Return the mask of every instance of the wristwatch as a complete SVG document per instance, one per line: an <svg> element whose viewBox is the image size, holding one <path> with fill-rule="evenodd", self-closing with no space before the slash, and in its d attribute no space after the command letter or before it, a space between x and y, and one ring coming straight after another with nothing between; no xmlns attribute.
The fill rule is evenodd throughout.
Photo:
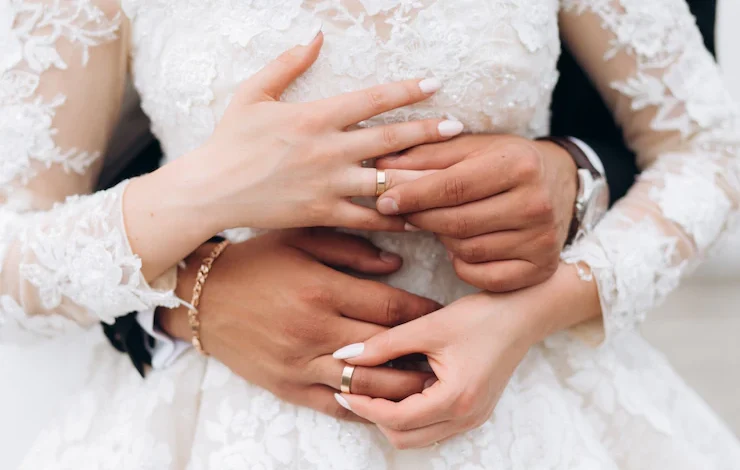
<svg viewBox="0 0 740 470"><path fill-rule="evenodd" d="M603 166L595 154L590 155L586 150L591 148L574 137L559 137L547 136L536 140L549 141L565 149L573 159L578 169L577 174L578 186L573 215L566 244L571 244L579 233L588 233L594 228L607 211L609 202L609 192Z"/></svg>

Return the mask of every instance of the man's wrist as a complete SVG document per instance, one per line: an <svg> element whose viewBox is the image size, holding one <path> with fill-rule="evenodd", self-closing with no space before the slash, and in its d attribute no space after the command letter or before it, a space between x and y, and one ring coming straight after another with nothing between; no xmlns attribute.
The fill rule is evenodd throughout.
<svg viewBox="0 0 740 470"><path fill-rule="evenodd" d="M189 342L191 341L191 332L188 320L188 306L181 305L175 308L158 307L155 313L155 324L164 332L168 335L174 338ZM203 259L212 251L213 244L207 243L200 247L185 260L185 266L178 269L178 280L175 293L179 298L188 300L192 297L192 293L198 271Z"/></svg>

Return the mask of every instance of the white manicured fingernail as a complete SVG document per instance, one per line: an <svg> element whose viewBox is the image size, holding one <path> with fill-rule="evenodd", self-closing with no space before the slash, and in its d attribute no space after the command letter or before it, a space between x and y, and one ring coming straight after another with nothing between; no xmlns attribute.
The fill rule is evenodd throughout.
<svg viewBox="0 0 740 470"><path fill-rule="evenodd" d="M464 128L464 126L461 122L457 121L450 120L446 120L441 122L438 126L438 130L441 136L446 137L456 136L462 132Z"/></svg>
<svg viewBox="0 0 740 470"><path fill-rule="evenodd" d="M430 387L439 380L435 377L433 377L426 380L423 386L423 389L426 389Z"/></svg>
<svg viewBox="0 0 740 470"><path fill-rule="evenodd" d="M310 39L305 40L300 42L299 45L303 46L307 46L311 44L316 38L322 30L323 24L323 23L320 19L318 23L318 24L314 29L312 33L309 37Z"/></svg>
<svg viewBox="0 0 740 470"><path fill-rule="evenodd" d="M420 89L424 93L430 94L435 92L439 90L442 86L441 80L434 78L429 78L423 80L418 84Z"/></svg>
<svg viewBox="0 0 740 470"><path fill-rule="evenodd" d="M393 198L389 197L385 197L380 199L377 203L377 208L380 213L386 215L393 215L399 213L399 206Z"/></svg>
<svg viewBox="0 0 740 470"><path fill-rule="evenodd" d="M404 230L408 232L417 232L421 231L421 229L409 223L405 223Z"/></svg>
<svg viewBox="0 0 740 470"><path fill-rule="evenodd" d="M336 401L344 408L350 411L352 411L352 410L349 404L345 398L341 395L335 392L334 396Z"/></svg>
<svg viewBox="0 0 740 470"><path fill-rule="evenodd" d="M356 343L344 347L338 350L333 353L333 357L336 359L347 359L357 357L363 353L365 348L364 343Z"/></svg>

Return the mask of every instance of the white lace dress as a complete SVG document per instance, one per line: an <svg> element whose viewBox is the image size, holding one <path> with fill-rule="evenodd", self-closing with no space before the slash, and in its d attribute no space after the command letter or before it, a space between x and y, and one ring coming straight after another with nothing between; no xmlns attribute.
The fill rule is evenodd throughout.
<svg viewBox="0 0 740 470"><path fill-rule="evenodd" d="M140 273L141 262L128 245L121 212L121 197L126 185L87 196L97 175L99 159L116 118L127 67L131 69L146 111L170 161L202 144L211 133L236 86L284 50L307 39L321 19L326 38L319 62L286 93L286 100L313 100L391 80L437 76L445 86L432 100L373 119L366 124L447 115L463 121L469 132L502 132L534 137L547 134L548 112L562 33L602 93L638 154L644 176L593 233L563 255L599 283L607 342L596 350L565 331L532 348L516 371L490 420L484 426L428 449L395 452L372 426L344 422L288 404L235 376L216 360L188 353L172 367L141 380L125 358L102 344L86 390L42 436L22 467L28 469L517 469L740 469L740 445L718 419L634 330L646 313L668 293L726 229L737 208L740 135L738 116L682 0L161 0L0 0L0 341L40 340L140 309L176 303L170 286L149 285ZM387 282L447 303L471 291L456 278L439 244L428 234L375 234L373 241L406 257L405 268Z"/></svg>

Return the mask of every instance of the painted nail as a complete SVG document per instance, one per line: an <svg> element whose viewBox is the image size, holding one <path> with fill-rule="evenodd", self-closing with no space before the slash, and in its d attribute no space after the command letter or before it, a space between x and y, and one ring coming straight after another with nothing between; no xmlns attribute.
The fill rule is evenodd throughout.
<svg viewBox="0 0 740 470"><path fill-rule="evenodd" d="M436 377L432 377L428 379L424 382L423 389L426 389L430 387L435 384L438 380Z"/></svg>
<svg viewBox="0 0 740 470"><path fill-rule="evenodd" d="M439 90L442 86L441 80L434 78L427 78L418 83L419 87L423 93L431 94Z"/></svg>
<svg viewBox="0 0 740 470"><path fill-rule="evenodd" d="M455 136L459 134L464 130L464 126L461 122L457 121L450 120L446 120L441 122L438 126L438 130L441 136L446 137L450 137Z"/></svg>
<svg viewBox="0 0 740 470"><path fill-rule="evenodd" d="M352 410L349 404L345 398L341 395L335 392L334 396L336 401L344 408L350 411L352 411Z"/></svg>
<svg viewBox="0 0 740 470"><path fill-rule="evenodd" d="M317 26L309 37L311 39L305 40L300 42L299 45L303 46L307 46L311 44L318 36L321 31L322 31L323 23L320 19L319 22Z"/></svg>
<svg viewBox="0 0 740 470"><path fill-rule="evenodd" d="M364 343L355 343L341 348L333 353L333 357L336 359L347 359L357 357L363 353L365 348Z"/></svg>
<svg viewBox="0 0 740 470"><path fill-rule="evenodd" d="M382 197L377 203L377 209L381 214L388 215L393 215L398 213L399 209L398 205L394 199L390 197Z"/></svg>
<svg viewBox="0 0 740 470"><path fill-rule="evenodd" d="M380 251L379 257L383 262L391 264L395 264L400 258L399 256L393 253L388 252L384 251Z"/></svg>
<svg viewBox="0 0 740 470"><path fill-rule="evenodd" d="M421 231L421 229L409 223L405 223L404 230L408 232L417 232Z"/></svg>

